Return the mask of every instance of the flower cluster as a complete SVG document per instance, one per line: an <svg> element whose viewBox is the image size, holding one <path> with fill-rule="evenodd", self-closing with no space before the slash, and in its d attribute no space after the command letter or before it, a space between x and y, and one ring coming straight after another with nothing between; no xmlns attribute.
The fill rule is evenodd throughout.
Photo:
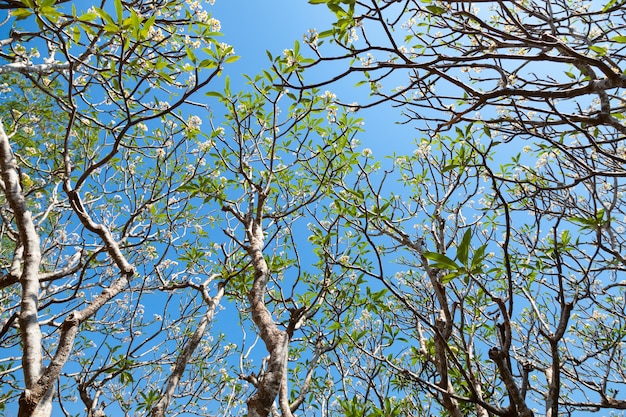
<svg viewBox="0 0 626 417"><path fill-rule="evenodd" d="M304 42L314 49L316 49L317 48L318 36L317 30L314 28L308 30L306 34L303 35L303 38Z"/></svg>
<svg viewBox="0 0 626 417"><path fill-rule="evenodd" d="M424 158L430 155L431 149L431 148L430 144L426 141L421 141L417 149L413 151L414 156Z"/></svg>
<svg viewBox="0 0 626 417"><path fill-rule="evenodd" d="M285 49L283 50L283 54L285 57L287 66L292 67L290 66L294 66L297 62L294 52L292 49Z"/></svg>
<svg viewBox="0 0 626 417"><path fill-rule="evenodd" d="M188 119L186 123L187 127L188 130L193 131L199 130L200 125L201 127L202 121L199 116L195 115L191 115Z"/></svg>

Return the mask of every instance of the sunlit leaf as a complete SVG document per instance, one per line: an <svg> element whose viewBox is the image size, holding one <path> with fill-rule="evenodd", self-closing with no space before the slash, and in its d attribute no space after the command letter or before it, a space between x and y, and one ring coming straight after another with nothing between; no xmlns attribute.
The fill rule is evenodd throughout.
<svg viewBox="0 0 626 417"><path fill-rule="evenodd" d="M432 261L431 265L438 268L452 270L457 270L461 268L456 262L445 255L435 252L424 251L423 256Z"/></svg>

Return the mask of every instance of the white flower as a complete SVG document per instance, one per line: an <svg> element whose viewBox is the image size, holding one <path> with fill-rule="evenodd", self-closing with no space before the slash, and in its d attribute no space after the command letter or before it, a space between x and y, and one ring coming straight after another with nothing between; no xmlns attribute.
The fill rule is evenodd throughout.
<svg viewBox="0 0 626 417"><path fill-rule="evenodd" d="M159 28L155 28L153 25L149 30L148 32L147 39L155 43L157 43L163 40L165 36L164 37L163 31Z"/></svg>
<svg viewBox="0 0 626 417"><path fill-rule="evenodd" d="M548 156L545 154L544 154L536 161L535 168L538 170L544 167L548 162Z"/></svg>
<svg viewBox="0 0 626 417"><path fill-rule="evenodd" d="M221 29L221 22L218 20L214 18L210 18L206 23L210 26L212 31L215 32L219 32Z"/></svg>
<svg viewBox="0 0 626 417"><path fill-rule="evenodd" d="M421 141L417 149L413 152L414 155L420 157L425 157L429 155L431 150L431 146L425 141Z"/></svg>
<svg viewBox="0 0 626 417"><path fill-rule="evenodd" d="M187 126L188 130L193 131L198 130L202 123L202 121L199 116L193 115L188 118L187 122Z"/></svg>
<svg viewBox="0 0 626 417"><path fill-rule="evenodd" d="M323 100L328 101L333 101L336 99L336 95L328 90L327 89L321 97Z"/></svg>
<svg viewBox="0 0 626 417"><path fill-rule="evenodd" d="M199 144L199 150L203 152L209 151L215 144L216 143L211 140L209 140Z"/></svg>
<svg viewBox="0 0 626 417"><path fill-rule="evenodd" d="M348 43L352 43L357 41L359 38L355 27L354 27L352 28L351 28L349 37L348 42Z"/></svg>
<svg viewBox="0 0 626 417"><path fill-rule="evenodd" d="M367 67L371 66L374 62L374 56L368 52L367 57L362 57L360 58L361 64L363 67Z"/></svg>
<svg viewBox="0 0 626 417"><path fill-rule="evenodd" d="M219 46L220 49L224 51L226 51L226 55L232 55L235 53L234 48L234 47L226 43L220 43Z"/></svg>
<svg viewBox="0 0 626 417"><path fill-rule="evenodd" d="M304 42L311 46L316 46L318 39L318 35L317 31L314 27L313 29L308 29L308 33L303 36Z"/></svg>
<svg viewBox="0 0 626 417"><path fill-rule="evenodd" d="M362 155L365 157L370 157L373 153L371 149L369 148L365 148L364 150L363 148Z"/></svg>

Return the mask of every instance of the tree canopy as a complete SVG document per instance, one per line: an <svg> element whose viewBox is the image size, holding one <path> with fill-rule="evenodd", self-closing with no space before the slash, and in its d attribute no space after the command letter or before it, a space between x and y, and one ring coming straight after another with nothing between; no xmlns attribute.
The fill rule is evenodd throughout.
<svg viewBox="0 0 626 417"><path fill-rule="evenodd" d="M246 74L246 85L231 82L228 66L239 59L209 1L104 0L97 4L47 0L2 1L4 40L0 40L0 382L0 412L12 415L286 416L581 416L626 410L626 370L625 231L626 145L624 115L626 9L621 2L555 1L309 0L311 10L325 10L334 17L331 26L303 28L304 37L282 51L267 50L267 66L258 74ZM406 137L387 139L368 135L369 126L388 129L399 123ZM391 148L398 142L414 143L409 152Z"/></svg>

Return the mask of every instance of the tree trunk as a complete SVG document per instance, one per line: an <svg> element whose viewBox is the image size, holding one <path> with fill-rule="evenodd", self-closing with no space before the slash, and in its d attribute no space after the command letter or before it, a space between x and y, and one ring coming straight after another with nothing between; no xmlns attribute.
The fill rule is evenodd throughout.
<svg viewBox="0 0 626 417"><path fill-rule="evenodd" d="M23 263L19 281L22 289L19 318L19 323L23 349L22 364L24 376L25 390L20 400L20 407L19 416L45 417L51 415L51 402L53 395L53 389L51 385L38 395L31 395L43 372L42 335L38 320L39 285L39 270L41 259L40 242L31 213L28 209L21 185L17 164L10 147L9 139L4 130L2 123L0 123L0 171L2 179L4 192L13 212L23 250Z"/></svg>
<svg viewBox="0 0 626 417"><path fill-rule="evenodd" d="M253 219L248 225L248 235L250 243L247 249L252 261L255 272L253 285L248 294L253 321L256 325L270 355L267 367L264 373L260 376L256 385L257 390L247 402L249 417L267 417L270 413L273 404L280 391L282 385L286 383L286 374L287 370L289 335L277 327L272 318L270 313L265 304L265 295L270 271L263 255L263 232L259 221Z"/></svg>

